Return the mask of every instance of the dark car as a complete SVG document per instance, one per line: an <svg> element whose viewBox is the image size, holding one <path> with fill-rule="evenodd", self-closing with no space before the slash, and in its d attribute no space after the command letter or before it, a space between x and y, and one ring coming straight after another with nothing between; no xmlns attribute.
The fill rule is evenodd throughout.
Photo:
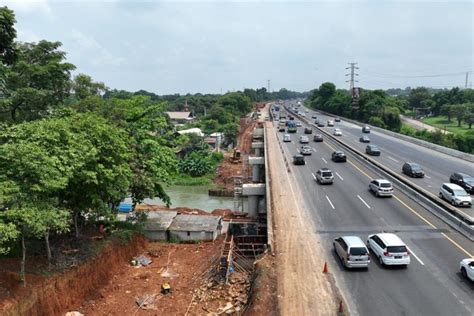
<svg viewBox="0 0 474 316"><path fill-rule="evenodd" d="M296 165L305 165L305 159L303 155L299 154L293 156L293 164Z"/></svg>
<svg viewBox="0 0 474 316"><path fill-rule="evenodd" d="M317 116L316 115L312 115L312 119L317 119Z"/></svg>
<svg viewBox="0 0 474 316"><path fill-rule="evenodd" d="M402 167L402 172L407 175L411 177L418 177L423 178L424 176L424 172L419 164L410 162L405 162L403 166Z"/></svg>
<svg viewBox="0 0 474 316"><path fill-rule="evenodd" d="M313 137L313 141L316 142L323 142L323 136L320 134L315 134Z"/></svg>
<svg viewBox="0 0 474 316"><path fill-rule="evenodd" d="M342 120L338 117L336 117L335 120L335 122L339 122Z"/></svg>
<svg viewBox="0 0 474 316"><path fill-rule="evenodd" d="M319 127L325 127L325 124L322 122L320 122L316 125Z"/></svg>
<svg viewBox="0 0 474 316"><path fill-rule="evenodd" d="M360 142L365 143L370 143L370 138L367 136L361 136L359 140Z"/></svg>
<svg viewBox="0 0 474 316"><path fill-rule="evenodd" d="M366 153L369 155L374 156L380 156L381 152L379 148L377 146L373 145L367 145L366 149Z"/></svg>
<svg viewBox="0 0 474 316"><path fill-rule="evenodd" d="M450 177L450 182L458 185L465 189L466 193L473 194L474 192L474 177L471 176L467 174L461 173L455 172L457 173L453 173Z"/></svg>
<svg viewBox="0 0 474 316"><path fill-rule="evenodd" d="M338 150L334 152L333 151L331 159L335 162L346 162L347 158L344 152L339 150Z"/></svg>
<svg viewBox="0 0 474 316"><path fill-rule="evenodd" d="M312 134L312 129L310 128L305 128L304 133L307 134Z"/></svg>

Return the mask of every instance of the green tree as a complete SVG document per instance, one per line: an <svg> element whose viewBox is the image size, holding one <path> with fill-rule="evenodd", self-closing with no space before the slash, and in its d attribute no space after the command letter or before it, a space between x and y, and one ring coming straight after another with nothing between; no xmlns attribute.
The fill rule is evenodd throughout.
<svg viewBox="0 0 474 316"><path fill-rule="evenodd" d="M82 100L90 96L99 96L103 94L108 90L104 83L100 82L94 82L90 76L84 74L80 74L75 76L72 84L72 90L75 96L78 100Z"/></svg>
<svg viewBox="0 0 474 316"><path fill-rule="evenodd" d="M382 118L381 118L377 116L373 116L369 118L368 123L374 126L381 127L381 128L385 128L387 127Z"/></svg>
<svg viewBox="0 0 474 316"><path fill-rule="evenodd" d="M474 104L468 104L467 106L467 110L465 115L464 118L463 118L466 123L467 124L468 124L470 130L472 128L472 124L474 124Z"/></svg>
<svg viewBox="0 0 474 316"><path fill-rule="evenodd" d="M5 67L5 82L3 91L4 99L0 101L0 114L6 120L16 121L31 120L47 117L53 109L62 103L68 95L70 91L70 72L75 69L74 65L64 62L66 54L59 50L61 42L50 42L42 40L38 43L22 43L17 45L17 60L12 64Z"/></svg>
<svg viewBox="0 0 474 316"><path fill-rule="evenodd" d="M448 122L452 122L451 121L452 116L454 116L454 111L452 105L443 105L440 110L440 113L447 116Z"/></svg>
<svg viewBox="0 0 474 316"><path fill-rule="evenodd" d="M15 43L16 35L16 31L14 27L16 21L14 12L6 7L0 7L0 68L2 63L8 65L13 63L15 59L16 55Z"/></svg>
<svg viewBox="0 0 474 316"><path fill-rule="evenodd" d="M467 106L464 104L455 104L457 105L452 105L451 110L454 115L455 116L458 123L458 127L462 126L461 125L461 123L465 116L467 112Z"/></svg>
<svg viewBox="0 0 474 316"><path fill-rule="evenodd" d="M8 253L11 249L7 246L6 245L7 243L17 239L19 234L18 230L17 230L15 225L12 223L4 223L2 218L0 216L0 255Z"/></svg>
<svg viewBox="0 0 474 316"><path fill-rule="evenodd" d="M408 100L409 102L409 106L412 108L418 108L422 107L422 102L431 98L431 95L426 87L418 87L416 88L411 90Z"/></svg>

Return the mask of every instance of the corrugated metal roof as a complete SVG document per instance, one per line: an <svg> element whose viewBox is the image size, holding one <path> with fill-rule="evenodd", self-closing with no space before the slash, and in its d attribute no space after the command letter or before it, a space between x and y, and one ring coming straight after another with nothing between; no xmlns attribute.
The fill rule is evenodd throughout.
<svg viewBox="0 0 474 316"><path fill-rule="evenodd" d="M217 228L221 217L217 216L208 215L194 215L180 214L175 217L169 228L170 231L195 231L214 232Z"/></svg>
<svg viewBox="0 0 474 316"><path fill-rule="evenodd" d="M170 226L173 221L173 219L179 214L175 211L151 211L146 213L149 215L145 224L145 230L152 231L166 231Z"/></svg>

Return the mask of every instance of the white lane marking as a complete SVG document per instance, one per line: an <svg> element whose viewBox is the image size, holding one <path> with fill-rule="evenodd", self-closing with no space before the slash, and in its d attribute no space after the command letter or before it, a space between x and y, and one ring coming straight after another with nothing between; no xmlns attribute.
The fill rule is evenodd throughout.
<svg viewBox="0 0 474 316"><path fill-rule="evenodd" d="M343 182L344 179L336 172L335 173Z"/></svg>
<svg viewBox="0 0 474 316"><path fill-rule="evenodd" d="M394 158L390 156L387 157L393 161L398 163L399 161Z"/></svg>
<svg viewBox="0 0 474 316"><path fill-rule="evenodd" d="M292 141L290 142L294 145L295 144L294 141Z"/></svg>
<svg viewBox="0 0 474 316"><path fill-rule="evenodd" d="M431 188L433 186L430 185L426 185Z"/></svg>
<svg viewBox="0 0 474 316"><path fill-rule="evenodd" d="M335 208L328 196L326 194L326 198L329 203L334 210Z"/></svg>
<svg viewBox="0 0 474 316"><path fill-rule="evenodd" d="M421 265L424 265L423 261L421 261L418 257L413 251L412 249L408 248L411 254L419 261Z"/></svg>
<svg viewBox="0 0 474 316"><path fill-rule="evenodd" d="M357 196L361 202L363 202L368 209L372 209L371 208L358 194Z"/></svg>
<svg viewBox="0 0 474 316"><path fill-rule="evenodd" d="M314 152L318 152L317 151L313 146L312 149Z"/></svg>
<svg viewBox="0 0 474 316"><path fill-rule="evenodd" d="M321 157L321 158L327 165L327 160L326 162L325 158Z"/></svg>
<svg viewBox="0 0 474 316"><path fill-rule="evenodd" d="M431 177L426 175L424 176L428 179L431 179Z"/></svg>
<svg viewBox="0 0 474 316"><path fill-rule="evenodd" d="M316 180L316 175L315 177L314 173L311 173L314 180Z"/></svg>

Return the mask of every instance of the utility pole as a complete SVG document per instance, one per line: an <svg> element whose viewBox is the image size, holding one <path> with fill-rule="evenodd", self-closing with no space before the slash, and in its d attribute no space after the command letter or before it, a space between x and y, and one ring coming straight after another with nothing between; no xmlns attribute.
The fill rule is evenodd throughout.
<svg viewBox="0 0 474 316"><path fill-rule="evenodd" d="M271 93L269 92L271 92L270 89L270 80L267 80L267 92Z"/></svg>
<svg viewBox="0 0 474 316"><path fill-rule="evenodd" d="M350 74L345 74L345 76L350 76L350 80L345 80L350 83L350 92L352 96L352 106L353 110L354 110L358 109L359 95L359 88L355 88L355 82L358 82L358 80L355 80L355 76L359 76L358 75L355 71L355 70L360 68L356 66L358 64L354 62L350 63L347 63L351 66L345 68L350 70Z"/></svg>
<svg viewBox="0 0 474 316"><path fill-rule="evenodd" d="M467 89L468 87L468 76L469 72L466 72L465 81L465 87L463 88Z"/></svg>

